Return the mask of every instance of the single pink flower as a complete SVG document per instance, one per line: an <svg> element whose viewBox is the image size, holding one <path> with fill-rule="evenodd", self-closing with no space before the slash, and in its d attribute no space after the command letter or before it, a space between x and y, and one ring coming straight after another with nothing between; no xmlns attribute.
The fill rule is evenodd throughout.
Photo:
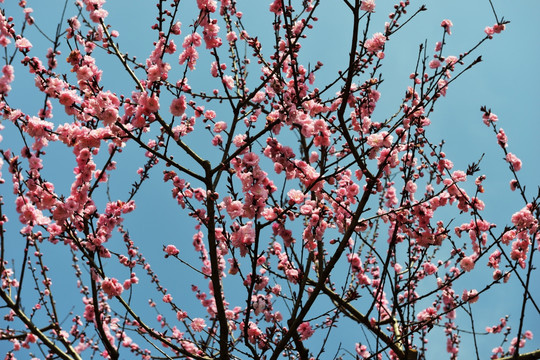
<svg viewBox="0 0 540 360"><path fill-rule="evenodd" d="M173 245L167 245L164 250L167 254L169 256L174 256L179 254L179 250Z"/></svg>
<svg viewBox="0 0 540 360"><path fill-rule="evenodd" d="M186 98L183 94L181 97L173 100L170 106L170 111L173 116L179 116L183 115L186 109Z"/></svg>
<svg viewBox="0 0 540 360"><path fill-rule="evenodd" d="M297 331L300 335L300 338L302 341L307 339L313 335L314 331L310 325L309 322L304 322L298 326Z"/></svg>
<svg viewBox="0 0 540 360"><path fill-rule="evenodd" d="M453 25L453 24L450 20L446 19L441 22L441 27L443 27L448 35L451 35L451 31L450 29Z"/></svg>
<svg viewBox="0 0 540 360"><path fill-rule="evenodd" d="M237 40L237 34L233 31L227 33L226 38L229 42L233 42Z"/></svg>
<svg viewBox="0 0 540 360"><path fill-rule="evenodd" d="M219 121L214 124L214 132L218 133L223 131L227 129L227 123L226 123L223 121Z"/></svg>
<svg viewBox="0 0 540 360"><path fill-rule="evenodd" d="M195 332L199 332L203 331L206 326L205 320L201 318L194 318L190 326Z"/></svg>
<svg viewBox="0 0 540 360"><path fill-rule="evenodd" d="M460 265L462 269L466 271L471 271L473 268L474 270L475 265L474 261L472 257L463 257L460 262Z"/></svg>
<svg viewBox="0 0 540 360"><path fill-rule="evenodd" d="M363 0L361 6L361 10L372 13L374 12L375 8L376 5L374 0Z"/></svg>
<svg viewBox="0 0 540 360"><path fill-rule="evenodd" d="M294 189L291 189L287 194L293 203L299 204L303 202L305 197L304 193L302 191Z"/></svg>
<svg viewBox="0 0 540 360"><path fill-rule="evenodd" d="M435 59L430 61L429 66L431 69L435 69L441 66L441 62L437 59Z"/></svg>
<svg viewBox="0 0 540 360"><path fill-rule="evenodd" d="M362 345L356 342L355 349L358 355L365 359L369 358L372 355L367 351L367 347L366 345Z"/></svg>
<svg viewBox="0 0 540 360"><path fill-rule="evenodd" d="M512 191L515 191L517 189L518 185L518 181L516 179L512 179L510 182L510 187Z"/></svg>
<svg viewBox="0 0 540 360"><path fill-rule="evenodd" d="M21 38L21 39L16 40L15 44L18 50L24 52L29 51L32 47L32 43L31 45L30 41L25 38Z"/></svg>

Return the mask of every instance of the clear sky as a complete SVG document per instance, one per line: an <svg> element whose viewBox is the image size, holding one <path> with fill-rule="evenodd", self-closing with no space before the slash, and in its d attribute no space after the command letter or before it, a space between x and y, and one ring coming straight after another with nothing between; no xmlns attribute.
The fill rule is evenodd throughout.
<svg viewBox="0 0 540 360"><path fill-rule="evenodd" d="M540 175L539 157L540 153L540 123L537 86L540 81L538 26L540 2L536 0L492 0L499 16L511 21L506 30L483 44L473 57L482 56L483 61L452 85L443 101L438 101L429 131L435 139L446 139L445 151L457 169L463 169L486 153L481 164L481 173L486 174L484 201L486 205L485 218L502 226L510 222L510 216L524 206L518 194L508 192L511 175L494 135L482 122L480 108L484 104L499 116L499 124L509 136L509 149L523 160L523 168L519 173L529 195L536 193ZM484 28L496 22L488 0L457 0L449 1L427 0L427 9L387 42L383 70L384 83L380 89L382 96L373 119L386 119L397 110L415 66L418 46L427 40L428 54L432 53L436 41L440 40L442 29L439 24L444 18L453 21L452 35L446 38L446 55L457 55L475 44L484 34ZM170 196L170 188L161 182L161 168L156 170L135 199L140 210L127 216L124 224L134 239L138 240L143 251L169 288L189 286L192 279L169 271L169 264L163 261L162 246L184 236L189 247L194 224L185 218L186 212L180 212ZM333 78L337 69L342 68L347 59L351 18L340 1L323 1L318 13L319 21L306 40L300 61L315 63L319 60L325 65L318 75L318 82ZM154 2L146 0L110 0L104 7L110 12L106 22L120 32L119 42L123 50L143 61L151 50L156 34L148 30L155 19ZM504 286L496 289L472 308L478 316L477 326L482 330L488 325L494 325L509 307L513 311L515 321L518 314L515 309L521 302L522 292L519 287ZM136 169L143 164L137 158L143 153L132 145L119 159L119 171L114 172L109 185L112 199L126 198L131 183L137 179ZM258 35L264 50L265 39L272 39L271 18L267 11L269 1L238 1L238 9L244 13L244 24L251 35ZM33 81L20 66L16 66L16 79L8 99L11 106L32 113L42 106L42 99L33 87ZM62 153L64 147L50 147L45 173L68 193L73 176L74 158ZM98 66L104 70L103 85L113 92L130 94L134 89L132 82L120 69L117 59L97 55ZM64 1L55 0L27 2L34 10L33 16L44 33L53 37ZM379 0L370 32L382 31L391 7L390 2ZM191 82L192 86L214 87L204 82L209 68L208 54L201 50L201 60ZM13 222L18 218L13 209L8 170L4 165L3 175L8 181L0 187L0 193L5 196L4 210ZM527 314L533 320L526 322L525 328L533 331L536 337L525 349L534 350L540 336L539 314L529 308ZM44 57L45 51L50 45L31 27L27 36L34 45L32 54ZM485 358L492 348L498 345L494 337L480 337L481 358ZM15 147L15 131L7 122L2 147ZM20 16L16 0L5 0L1 7L10 15ZM434 351L445 351L446 339L441 335L440 342L433 338L430 343ZM58 105L54 120L56 126L69 120ZM465 359L472 355L472 343L464 342L460 351ZM57 263L68 267L67 253L55 254ZM190 24L193 12L187 12L179 17L183 24ZM59 61L63 60L70 52L64 45ZM17 241L17 230L11 229L10 241ZM74 8L70 3L66 14L71 18ZM412 1L412 9L421 6L421 2ZM72 289L67 281L58 288ZM468 283L459 287L474 288L476 284ZM540 290L537 284L532 287L533 295ZM0 342L0 351L11 346ZM168 60L175 66L176 54ZM144 291L137 290L142 299L144 305ZM186 6L195 9L195 0ZM58 273L68 269L59 266ZM59 299L67 305L70 299ZM200 282L201 287L206 287L206 282ZM155 208L160 211L142 211Z"/></svg>

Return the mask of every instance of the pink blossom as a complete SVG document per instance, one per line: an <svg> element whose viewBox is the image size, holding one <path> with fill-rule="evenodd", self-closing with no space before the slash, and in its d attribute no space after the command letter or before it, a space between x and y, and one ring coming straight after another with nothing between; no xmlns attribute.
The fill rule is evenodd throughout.
<svg viewBox="0 0 540 360"><path fill-rule="evenodd" d="M517 189L519 183L518 182L516 179L512 179L510 182L510 188L513 192L514 191Z"/></svg>
<svg viewBox="0 0 540 360"><path fill-rule="evenodd" d="M215 61L211 63L211 67L210 72L213 77L217 77L219 76L218 69L218 65L216 61Z"/></svg>
<svg viewBox="0 0 540 360"><path fill-rule="evenodd" d="M361 10L372 13L374 12L376 4L375 5L375 0L363 0L361 6Z"/></svg>
<svg viewBox="0 0 540 360"><path fill-rule="evenodd" d="M244 145L246 137L246 135L244 134L237 134L233 139L233 143L236 147L240 147Z"/></svg>
<svg viewBox="0 0 540 360"><path fill-rule="evenodd" d="M186 317L187 319L187 313L184 311L179 310L179 312L178 310L176 316L179 321L183 321Z"/></svg>
<svg viewBox="0 0 540 360"><path fill-rule="evenodd" d="M416 193L417 189L417 184L415 183L411 180L409 180L405 186L405 188L409 194L413 194Z"/></svg>
<svg viewBox="0 0 540 360"><path fill-rule="evenodd" d="M173 100L170 106L170 111L173 116L179 116L183 115L186 109L186 98L183 94L181 97Z"/></svg>
<svg viewBox="0 0 540 360"><path fill-rule="evenodd" d="M518 171L521 169L522 165L522 163L520 159L512 153L508 153L506 157L506 161L510 163L514 171Z"/></svg>
<svg viewBox="0 0 540 360"><path fill-rule="evenodd" d="M501 32L505 30L505 25L503 24L495 24L493 27L495 33L499 34Z"/></svg>
<svg viewBox="0 0 540 360"><path fill-rule="evenodd" d="M495 123L498 119L497 115L493 113L489 112L488 113L484 113L482 117L483 121L486 126L490 126L491 123Z"/></svg>
<svg viewBox="0 0 540 360"><path fill-rule="evenodd" d="M216 11L216 5L217 5L215 0L197 0L197 4L199 9L203 10L207 10L207 11L212 13Z"/></svg>
<svg viewBox="0 0 540 360"><path fill-rule="evenodd" d="M505 30L505 25L503 24L496 24L492 27L486 27L484 31L490 39L491 39L494 34L498 34L504 30Z"/></svg>
<svg viewBox="0 0 540 360"><path fill-rule="evenodd" d="M250 152L245 155L243 159L243 163L248 166L256 166L259 162L259 156L254 153Z"/></svg>
<svg viewBox="0 0 540 360"><path fill-rule="evenodd" d="M466 181L467 176L466 173L460 170L457 170L452 173L452 180L456 182L462 182Z"/></svg>
<svg viewBox="0 0 540 360"><path fill-rule="evenodd" d="M223 202L227 212L232 219L236 217L244 216L243 215L244 213L243 206L242 202L237 200L233 201L232 202L230 197L225 197Z"/></svg>
<svg viewBox="0 0 540 360"><path fill-rule="evenodd" d="M27 52L28 51L32 48L32 43L31 45L30 41L25 38L21 38L21 39L16 40L15 44L18 50L23 52Z"/></svg>
<svg viewBox="0 0 540 360"><path fill-rule="evenodd" d="M302 191L294 189L291 189L287 194L293 203L299 204L303 202L305 197L304 193Z"/></svg>
<svg viewBox="0 0 540 360"><path fill-rule="evenodd" d="M0 95L7 95L11 89L10 83L13 82L14 78L14 69L12 65L5 65L2 67L2 71L3 75L0 79Z"/></svg>
<svg viewBox="0 0 540 360"><path fill-rule="evenodd" d="M122 284L120 284L116 278L107 278L102 281L101 286L102 290L110 297L120 296L123 291L123 287Z"/></svg>
<svg viewBox="0 0 540 360"><path fill-rule="evenodd" d="M441 79L437 81L437 86L439 90L439 92L442 96L446 96L447 91L448 87L448 83L446 80L442 79Z"/></svg>
<svg viewBox="0 0 540 360"><path fill-rule="evenodd" d="M496 136L499 146L501 146L503 149L507 147L507 142L508 140L506 135L503 129L501 128L500 127L499 131Z"/></svg>
<svg viewBox="0 0 540 360"><path fill-rule="evenodd" d="M302 341L307 339L313 335L314 331L310 325L309 322L304 322L298 326L297 331L300 335L300 338Z"/></svg>
<svg viewBox="0 0 540 360"><path fill-rule="evenodd" d="M63 106L69 107L73 105L75 103L79 103L82 101L81 99L77 94L75 90L64 90L60 92L58 97L60 104L65 105Z"/></svg>
<svg viewBox="0 0 540 360"><path fill-rule="evenodd" d="M202 42L202 38L201 35L196 32L193 33L188 35L184 38L183 44L183 48L187 48L192 47L192 46L197 47L201 46Z"/></svg>
<svg viewBox="0 0 540 360"><path fill-rule="evenodd" d="M434 320L437 318L437 311L435 308L431 307L430 307L423 310L417 315L417 319L421 322L426 322Z"/></svg>
<svg viewBox="0 0 540 360"><path fill-rule="evenodd" d="M226 38L229 42L233 42L237 40L237 34L233 31L231 31L227 33Z"/></svg>
<svg viewBox="0 0 540 360"><path fill-rule="evenodd" d="M216 48L222 45L222 41L221 38L217 37L220 28L217 24L217 20L213 20L211 21L206 23L204 27L203 36L206 46L207 49L211 49Z"/></svg>
<svg viewBox="0 0 540 360"><path fill-rule="evenodd" d="M175 35L180 35L181 33L181 22L177 21L171 28L171 33Z"/></svg>
<svg viewBox="0 0 540 360"><path fill-rule="evenodd" d="M247 332L248 336L248 340L252 343L255 343L256 341L263 333L258 327L256 324L250 321L248 324L248 328ZM242 322L241 324L241 328L243 331L244 324L246 323Z"/></svg>
<svg viewBox="0 0 540 360"><path fill-rule="evenodd" d="M182 65L187 61L188 66L190 70L194 70L195 68L196 63L199 57L199 55L197 51L194 46L190 46L186 48L185 48L183 52L180 54L179 59L179 64Z"/></svg>
<svg viewBox="0 0 540 360"><path fill-rule="evenodd" d="M366 40L364 46L368 52L374 53L383 49L384 45L386 41L386 36L381 33L375 33L371 39Z"/></svg>
<svg viewBox="0 0 540 360"><path fill-rule="evenodd" d="M448 35L451 35L451 31L450 29L453 25L453 24L450 20L446 19L441 22L441 27L443 27Z"/></svg>
<svg viewBox="0 0 540 360"><path fill-rule="evenodd" d="M529 208L530 204L512 215L511 221L516 227L518 231L528 230L532 232L531 233L535 231L538 225L537 221Z"/></svg>
<svg viewBox="0 0 540 360"><path fill-rule="evenodd" d="M260 103L263 102L266 96L264 92L262 91L258 91L254 96L252 99L252 101L256 103Z"/></svg>
<svg viewBox="0 0 540 360"><path fill-rule="evenodd" d="M423 264L424 271L429 275L435 274L437 270L437 266L429 262L427 262Z"/></svg>
<svg viewBox="0 0 540 360"><path fill-rule="evenodd" d="M169 294L165 294L167 295L164 295L162 299L163 301L163 302L167 303L171 303L173 299L171 295Z"/></svg>
<svg viewBox="0 0 540 360"><path fill-rule="evenodd" d="M8 22L5 16L4 16L3 12L0 12L0 46L6 47L11 41L9 38L13 38L12 29L10 32L10 27ZM1 3L4 1L2 0L0 2Z"/></svg>
<svg viewBox="0 0 540 360"><path fill-rule="evenodd" d="M430 61L429 66L431 69L435 69L441 66L441 62L437 59L435 59Z"/></svg>
<svg viewBox="0 0 540 360"><path fill-rule="evenodd" d="M167 256L174 256L179 254L179 250L173 245L167 245L164 250L167 254Z"/></svg>
<svg viewBox="0 0 540 360"><path fill-rule="evenodd" d="M508 245L511 240L513 240L516 236L517 235L515 230L509 230L503 234L501 238L501 242L506 245Z"/></svg>
<svg viewBox="0 0 540 360"><path fill-rule="evenodd" d="M100 19L101 20L105 19L108 15L108 11L105 11L107 10L100 8L102 9L97 9L90 12L90 17L92 21L96 23L100 23Z"/></svg>
<svg viewBox="0 0 540 360"><path fill-rule="evenodd" d="M471 271L475 266L474 259L471 257L466 257L468 256L461 258L460 264L461 268L466 271Z"/></svg>
<svg viewBox="0 0 540 360"><path fill-rule="evenodd" d="M270 6L270 11L276 14L277 15L281 15L282 13L282 0L274 0Z"/></svg>
<svg viewBox="0 0 540 360"><path fill-rule="evenodd" d="M380 132L373 134L369 135L367 140L367 144L376 148L381 147L391 147L391 146L393 139L392 135L388 135L387 132L382 131L384 132Z"/></svg>
<svg viewBox="0 0 540 360"><path fill-rule="evenodd" d="M477 290L474 289L469 291L465 290L463 291L462 300L466 302L472 303L476 303L477 302L479 298Z"/></svg>
<svg viewBox="0 0 540 360"><path fill-rule="evenodd" d="M241 226L231 234L231 242L233 246L240 249L241 256L245 256L247 252L247 247L254 243L255 239L255 229L253 228L253 224L251 221L242 226Z"/></svg>
<svg viewBox="0 0 540 360"><path fill-rule="evenodd" d="M218 133L223 131L227 129L227 123L220 121L221 122L216 122L214 125L214 132Z"/></svg>
<svg viewBox="0 0 540 360"><path fill-rule="evenodd" d="M224 75L222 80L224 85L230 90L234 88L234 79L229 75Z"/></svg>
<svg viewBox="0 0 540 360"><path fill-rule="evenodd" d="M366 359L370 357L371 355L368 350L367 352L367 347L366 345L362 345L358 343L355 344L355 349L358 355L363 358Z"/></svg>
<svg viewBox="0 0 540 360"><path fill-rule="evenodd" d="M150 96L149 95L148 93L144 92L140 98L139 99L140 104L141 104L148 113L154 113L158 111L160 107L159 103L159 99L155 93Z"/></svg>
<svg viewBox="0 0 540 360"><path fill-rule="evenodd" d="M445 60L449 69L453 71L454 69L455 64L458 62L458 58L455 56L447 56Z"/></svg>
<svg viewBox="0 0 540 360"><path fill-rule="evenodd" d="M200 318L194 318L190 325L192 329L196 332L199 332L203 331L206 326L207 326L204 319Z"/></svg>

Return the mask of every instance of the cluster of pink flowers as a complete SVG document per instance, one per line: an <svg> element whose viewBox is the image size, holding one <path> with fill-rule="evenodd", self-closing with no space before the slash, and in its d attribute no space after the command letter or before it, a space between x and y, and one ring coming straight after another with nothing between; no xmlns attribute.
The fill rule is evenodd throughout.
<svg viewBox="0 0 540 360"><path fill-rule="evenodd" d="M102 7L105 2L105 0L83 0L83 1L86 6L86 10L90 12L90 17L93 22L98 23L102 20L103 20L108 16L108 12L104 9Z"/></svg>
<svg viewBox="0 0 540 360"><path fill-rule="evenodd" d="M11 19L0 12L0 45L12 44L46 99L35 117L9 107L6 99L14 79L14 67L5 64L0 79L0 108L5 118L19 129L25 143L19 153L1 150L0 163L9 162L15 205L26 241L25 257L41 267L40 299L32 314L48 303L52 285L38 245L64 244L74 253L73 262L85 311L74 317L70 333L55 328L51 336L62 344L74 344L76 352L89 348L107 358L118 358L121 347L150 360L150 350L142 349L124 331L162 345L163 356L213 358L220 351L260 351L263 358L271 351L295 357L301 346L290 347L291 341L315 342L314 333L336 326L343 316L353 316L340 305L357 306L356 298L368 295L373 313L362 324L376 334L392 359L402 358L421 341L433 325L444 319L448 353L456 360L461 337L455 322L460 307L478 302L486 288L457 291L452 282L478 268L488 255L494 281L510 279L506 261L526 268L538 223L534 201L512 216L512 225L498 238L492 233L495 226L480 216L486 205L482 200L484 175L477 177L470 197L464 189L473 169L452 171L454 164L426 136L433 102L445 95L455 66L466 65L468 53L443 57L443 47L453 25L449 19L440 22L444 32L425 73L413 73L398 112L384 122L374 111L380 97L378 71L386 44L403 19L409 0L397 3L384 29L365 41L348 69L329 88L315 87L315 74L323 65L306 66L298 53L311 28L313 1L303 1L300 13L280 0L272 0L269 9L275 19L276 42L273 54L265 58L259 38L248 34L233 1L197 0L196 14L183 40L178 62L185 70L177 71L165 59L178 51L174 36L182 34L182 24L175 19L178 1L171 1L167 10L158 4L160 15L151 28L159 33L148 57L140 63L114 43L118 34L106 24L105 0L80 0L76 5L92 19L81 28L82 16L70 17L66 34L71 49L66 62L74 75L57 73L59 48L48 49L45 63L29 55L33 44L15 32ZM124 215L134 211L136 202L106 199L99 194L117 166L115 160L128 142L143 149L143 162L128 197L132 200L156 164L164 164L163 182L172 181L172 197L196 224L192 239L192 258L180 238L160 245L168 264L183 263L205 282L206 290L192 284L193 297L206 316L183 311L184 295L166 288L124 228ZM112 307L124 301L110 301L139 282L138 267L144 271L162 301L148 300L148 305L157 312L152 324ZM47 144L54 141L72 150L76 164L68 194L42 177ZM94 52L102 49L118 57L136 84L131 95L106 90ZM301 310L295 319L285 319L278 306L303 296L310 301L328 295L337 306L333 314L306 317ZM208 76L218 89L202 92L199 81L184 75L196 67L200 51L212 55ZM506 153L507 137L502 129L497 130L497 116L484 108L483 122L494 130L513 172L521 169L522 163L513 153ZM14 349L29 348L37 341L31 328L10 334ZM338 293L326 271L348 266L346 292ZM449 223L438 218L452 204L466 220L451 231ZM353 9L363 19L370 18L376 7L375 0L364 0ZM237 294L224 287L235 282L248 292L240 307L230 305ZM2 268L2 291L20 285L12 270ZM59 103L72 122L55 126L52 105ZM436 284L432 302L421 303L424 280ZM358 342L354 350L360 358L382 357ZM533 337L528 331L511 342L510 354ZM130 273L123 283L113 277L110 263ZM33 25L32 10L21 0L25 21L28 26ZM78 258L80 254L90 269L90 280L82 276ZM246 79L250 63L260 64L260 75ZM292 133L299 138L297 149L283 144ZM4 317L9 322L20 316L18 304ZM489 37L505 29L501 23L485 30ZM416 311L395 316L402 306L414 306ZM229 102L235 117L229 117L220 110ZM487 331L498 334L507 325L505 321ZM92 324L100 336L85 335ZM168 318L161 308L171 309L176 318ZM220 33L226 35L226 49L221 49ZM335 86L340 88L336 94L325 95ZM513 179L512 190L522 186ZM490 238L501 248L493 249ZM401 341L404 333L412 342ZM387 255L379 250L387 245ZM135 311L135 301L127 311Z"/></svg>
<svg viewBox="0 0 540 360"><path fill-rule="evenodd" d="M271 4L269 9L271 9L269 10L277 15L281 15L282 13L282 1L280 0L274 0Z"/></svg>
<svg viewBox="0 0 540 360"><path fill-rule="evenodd" d="M5 96L8 94L11 89L10 83L13 82L14 78L14 70L13 66L9 65L4 65L2 68L2 77L0 77L0 96Z"/></svg>
<svg viewBox="0 0 540 360"><path fill-rule="evenodd" d="M10 38L14 38L14 34L13 25L10 24L6 18L3 12L0 12L0 46L5 47L11 42Z"/></svg>
<svg viewBox="0 0 540 360"><path fill-rule="evenodd" d="M462 299L463 301L471 303L475 303L477 302L479 298L478 291L474 289L469 291L468 290L464 290L463 292Z"/></svg>
<svg viewBox="0 0 540 360"><path fill-rule="evenodd" d="M182 65L187 61L188 66L190 70L194 70L197 61L199 57L199 55L196 48L201 46L202 42L202 37L197 32L193 32L195 33L190 34L185 37L182 45L184 49L182 53L180 54L179 59L179 64Z"/></svg>
<svg viewBox="0 0 540 360"><path fill-rule="evenodd" d="M496 114L489 112L485 112L482 116L483 121L486 126L490 126L490 124L492 124L498 121L498 117Z"/></svg>
<svg viewBox="0 0 540 360"><path fill-rule="evenodd" d="M253 244L255 240L255 230L251 221L242 226L237 225L235 230L231 233L231 242L233 246L240 249L241 256L245 256L247 252L247 248Z"/></svg>
<svg viewBox="0 0 540 360"><path fill-rule="evenodd" d="M506 28L504 24L496 24L491 27L486 27L484 31L490 39L492 38L494 34L498 34L505 30L505 28Z"/></svg>
<svg viewBox="0 0 540 360"><path fill-rule="evenodd" d="M117 279L113 278L109 279L110 278L107 278L102 281L101 286L102 290L110 297L120 296L123 291L123 285L119 283Z"/></svg>
<svg viewBox="0 0 540 360"><path fill-rule="evenodd" d="M147 87L149 88L156 82L162 80L167 80L169 72L171 68L170 64L162 60L164 53L173 54L176 50L176 46L174 40L170 40L168 44L165 44L165 38L160 38L150 56L146 61L147 70L148 78Z"/></svg>
<svg viewBox="0 0 540 360"><path fill-rule="evenodd" d="M368 52L373 53L380 51L384 48L384 45L387 39L386 36L381 33L375 33L371 39L366 40L364 46Z"/></svg>
<svg viewBox="0 0 540 360"><path fill-rule="evenodd" d="M419 322L426 323L437 322L440 317L437 313L437 311L434 307L430 307L423 310L417 314L417 318Z"/></svg>
<svg viewBox="0 0 540 360"><path fill-rule="evenodd" d="M506 161L511 164L512 168L514 171L518 171L521 169L522 165L522 163L520 159L515 155L511 153L508 153L506 156Z"/></svg>

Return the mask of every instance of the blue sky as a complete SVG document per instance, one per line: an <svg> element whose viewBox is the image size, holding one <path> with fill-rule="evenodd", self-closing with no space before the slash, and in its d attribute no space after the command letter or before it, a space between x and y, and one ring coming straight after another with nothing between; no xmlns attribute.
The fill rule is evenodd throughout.
<svg viewBox="0 0 540 360"><path fill-rule="evenodd" d="M527 184L529 196L535 193L539 179L540 125L537 107L537 87L540 80L540 70L537 64L540 52L536 17L540 10L540 2L533 0L513 1L493 0L498 15L511 21L506 30L485 43L471 58L482 55L483 61L452 85L444 99L438 102L429 131L433 139L446 139L445 151L458 169L462 169L485 153L480 170L486 175L484 200L486 204L485 216L492 222L503 224L509 223L511 214L524 206L517 193L508 192L508 186L511 176L492 132L481 121L480 105L488 105L499 117L499 124L509 136L509 150L521 158L524 167L519 173L522 183ZM432 1L425 1L428 9L391 38L386 47L383 74L385 81L380 90L383 96L373 117L383 119L395 112L409 83L408 75L414 71L418 46L426 40L429 55L442 34L441 20L449 19L453 21L452 35L446 38L446 55L457 55L475 44L484 34L483 29L496 23L488 1ZM181 289L186 289L186 302L193 297L188 289L193 279L183 275L187 268L177 267L171 272L170 262L162 261L161 245L183 240L190 246L194 226L178 208L170 196L170 188L161 184L161 168L156 170L136 198L139 210L126 217L125 225L155 268L169 288L177 288L177 298L184 296ZM318 75L318 83L331 78L347 59L349 39L350 17L343 5L336 1L323 1L318 13L319 21L305 42L300 61L315 63L318 59L325 65ZM137 0L111 0L104 7L110 12L107 22L120 32L119 42L122 48L143 61L151 50L157 33L148 31L155 17L153 1ZM494 289L492 297L472 308L479 316L478 325L481 329L504 315L509 303L520 304L522 292L518 287L505 287ZM265 39L272 39L271 25L272 17L267 13L268 1L245 1L238 1L238 9L244 12L244 24L251 35L258 35L264 47ZM138 157L141 151L132 145L118 158L119 169L110 180L110 192L113 199L127 197L128 185L137 179L135 172L141 163ZM45 175L58 182L57 188L67 193L73 177L74 157L64 153L61 146L52 146L45 161ZM10 105L30 113L38 111L42 99L33 87L33 81L20 66L16 66L16 80L9 98ZM130 94L134 89L132 82L120 69L117 59L108 58L96 53L99 67L104 71L103 84L113 92ZM54 33L63 1L28 1L40 28L51 37ZM217 85L205 83L210 61L202 49L201 59L191 81L192 85L211 89ZM370 33L381 31L391 7L390 2L379 0ZM31 28L27 36L34 45L33 54L43 56L48 44ZM17 217L10 205L10 181L0 186L12 227ZM59 266L51 271L60 274L70 268L66 252L49 255ZM16 147L14 129L5 123L3 147ZM540 327L537 312L529 311L531 320L525 327L540 336ZM481 347L482 359L496 345L491 338L483 337ZM433 338L430 343L434 351L445 351L445 340L441 334L440 342ZM6 0L4 7L8 14L20 13L14 0ZM69 121L58 105L54 121L57 125ZM186 26L193 18L193 12L188 11L179 18ZM462 353L468 359L471 344L463 342ZM146 300L143 288L135 290L135 296L140 293L141 307ZM10 241L17 241L17 231L12 228ZM69 288L67 281L57 287L62 291ZM60 61L70 52L65 46ZM67 13L71 17L74 8L70 3ZM10 179L7 168L3 169L4 178ZM177 54L168 60L176 65ZM413 0L411 10L421 5ZM59 299L68 305L72 298ZM474 282L458 286L475 287ZM532 351L536 339L526 348ZM20 259L19 253L14 250L14 259ZM193 142L204 151L203 143ZM193 0L187 7L196 8ZM536 285L532 293L539 293ZM257 76L257 67L251 71ZM206 289L205 281L199 284Z"/></svg>

